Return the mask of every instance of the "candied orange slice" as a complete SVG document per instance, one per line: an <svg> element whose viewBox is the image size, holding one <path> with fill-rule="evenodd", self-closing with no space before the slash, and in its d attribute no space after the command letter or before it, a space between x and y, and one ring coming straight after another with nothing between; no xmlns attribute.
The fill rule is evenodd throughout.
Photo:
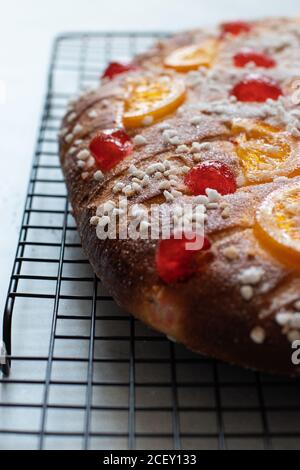
<svg viewBox="0 0 300 470"><path fill-rule="evenodd" d="M263 202L259 208L256 215L258 236L269 246L272 252L282 260L299 268L300 270L300 181L290 184L278 190L272 192Z"/></svg>
<svg viewBox="0 0 300 470"><path fill-rule="evenodd" d="M211 67L215 60L218 52L219 42L214 39L209 39L198 45L193 45L180 48L175 50L168 55L165 60L164 65L168 67L172 68L179 72L187 72L192 70L196 70L200 67Z"/></svg>
<svg viewBox="0 0 300 470"><path fill-rule="evenodd" d="M185 86L183 80L175 77L171 77L164 75L145 75L136 79L129 79L127 83L127 97L124 106L123 123L126 128L130 128L137 127L154 122L175 111L181 105L185 98Z"/></svg>
<svg viewBox="0 0 300 470"><path fill-rule="evenodd" d="M281 176L294 176L300 173L300 163L298 155L299 149L299 144L298 140L285 131L262 122L258 122L245 119L235 119L232 124L232 132L237 136L235 140L236 144L236 152L240 160L244 170L245 176L249 183L257 183L271 181L276 177Z"/></svg>

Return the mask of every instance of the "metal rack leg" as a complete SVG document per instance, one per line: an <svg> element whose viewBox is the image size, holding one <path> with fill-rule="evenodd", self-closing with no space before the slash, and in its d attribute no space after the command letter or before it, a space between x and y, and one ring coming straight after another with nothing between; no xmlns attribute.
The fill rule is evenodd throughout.
<svg viewBox="0 0 300 470"><path fill-rule="evenodd" d="M0 369L4 375L4 376L8 377L10 373L11 362L10 358L11 354L11 337L12 315L12 310L6 306L3 318L3 342L0 348Z"/></svg>

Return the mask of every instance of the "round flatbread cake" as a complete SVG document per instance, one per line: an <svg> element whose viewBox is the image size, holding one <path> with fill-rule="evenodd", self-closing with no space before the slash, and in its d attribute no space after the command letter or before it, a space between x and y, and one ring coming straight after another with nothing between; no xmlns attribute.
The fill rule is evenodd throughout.
<svg viewBox="0 0 300 470"><path fill-rule="evenodd" d="M104 73L97 89L86 92L69 104L60 133L60 155L70 200L85 252L94 270L118 304L147 324L201 354L253 369L296 376L300 371L294 354L300 343L300 43L300 20L268 19L254 22L236 21L222 24L212 29L188 31L159 42L149 51L137 57L130 64L110 63Z"/></svg>

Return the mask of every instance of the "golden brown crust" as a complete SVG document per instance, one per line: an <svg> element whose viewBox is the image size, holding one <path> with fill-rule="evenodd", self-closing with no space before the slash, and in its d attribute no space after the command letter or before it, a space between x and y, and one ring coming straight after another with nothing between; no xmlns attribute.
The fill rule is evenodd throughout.
<svg viewBox="0 0 300 470"><path fill-rule="evenodd" d="M190 124L196 112L192 105L196 102L210 104L228 98L228 84L232 83L234 73L228 64L228 56L243 45L252 42L260 44L266 51L271 51L278 61L285 61L290 49L290 57L295 53L296 42L299 51L300 37L296 30L297 23L289 20L268 20L256 23L251 38L229 39L221 51L222 75L212 71L212 79L199 78L199 83L190 87L183 112L167 116L164 121L177 130L179 143L165 142L159 123L129 131L132 137L140 133L146 140L146 145L134 148L133 153L105 176L101 183L92 177L97 168L91 163L90 168L83 170L77 166L76 154L87 148L91 139L99 130L118 128L122 121L124 82L129 74L123 74L104 84L94 91L82 96L73 104L64 118L60 140L60 155L70 198L84 250L95 272L118 303L143 321L196 351L235 364L266 371L299 376L300 370L291 363L292 348L286 332L275 320L277 313L295 311L295 304L300 300L300 278L298 270L281 263L257 238L254 228L256 208L268 194L287 183L281 179L267 183L242 187L235 193L224 197L225 204L208 212L206 232L212 242L212 250L203 256L196 275L187 281L170 285L164 284L158 276L155 267L156 240L98 240L95 228L89 222L100 204L118 197L112 190L117 181L129 182L128 169L132 163L142 172L152 162L172 160L180 167L194 165L192 153L176 152L179 144L190 146L194 142L209 144L201 150L201 161L214 159L226 163L237 178L241 176L241 166L236 156L230 136L228 108L218 114L213 109L196 111L199 118L197 126ZM136 58L136 63L151 70L162 67L162 58L179 46L198 42L215 34L211 32L194 31L181 34L158 44L149 52ZM263 274L261 281L253 286L254 295L247 301L241 294L241 273L249 268L259 268ZM147 205L156 197L160 197L157 181L153 181L144 191L131 199L131 204L142 202ZM278 67L273 72L283 87L294 77L294 69L289 61L289 69ZM232 113L241 112L241 117L253 117L253 108L233 109ZM272 124L279 116L271 112L264 119ZM286 36L287 45L276 41L281 30ZM255 332L264 332L265 338L256 342ZM224 206L228 207L229 215L224 217ZM265 48L263 38L265 34L268 38ZM178 198L184 201L188 196L183 195ZM295 42L291 45L291 37Z"/></svg>

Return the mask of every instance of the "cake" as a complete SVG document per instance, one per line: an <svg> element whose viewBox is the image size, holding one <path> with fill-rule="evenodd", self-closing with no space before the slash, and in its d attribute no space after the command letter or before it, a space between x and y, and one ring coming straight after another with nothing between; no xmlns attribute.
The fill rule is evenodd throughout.
<svg viewBox="0 0 300 470"><path fill-rule="evenodd" d="M84 92L69 104L60 132L60 156L69 196L84 250L95 272L118 304L146 324L196 352L234 364L267 372L297 376L300 371L292 356L300 341L300 81L300 20L279 18L249 22L237 21L222 24L208 30L193 30L177 34L154 45L149 51L134 58L130 64L109 63L96 89Z"/></svg>

